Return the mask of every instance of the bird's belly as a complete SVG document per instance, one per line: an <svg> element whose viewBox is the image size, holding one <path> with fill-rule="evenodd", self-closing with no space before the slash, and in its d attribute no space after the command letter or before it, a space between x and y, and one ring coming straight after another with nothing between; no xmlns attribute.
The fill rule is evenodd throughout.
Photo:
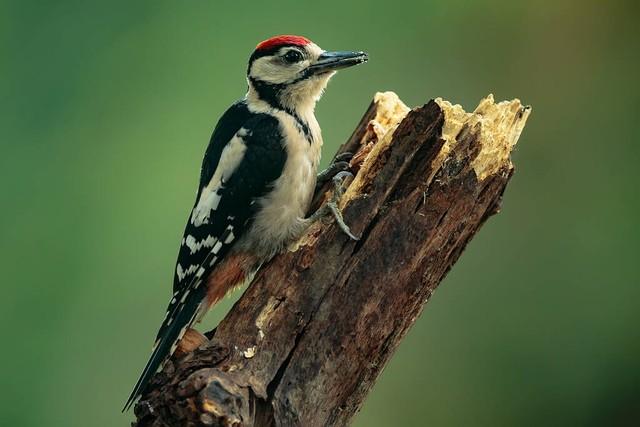
<svg viewBox="0 0 640 427"><path fill-rule="evenodd" d="M300 237L306 226L305 218L311 202L315 188L316 181L317 157L311 153L306 153L302 152L288 158L282 174L274 183L271 191L259 200L260 207L254 219L249 235L253 248L258 247L269 256L279 251Z"/></svg>

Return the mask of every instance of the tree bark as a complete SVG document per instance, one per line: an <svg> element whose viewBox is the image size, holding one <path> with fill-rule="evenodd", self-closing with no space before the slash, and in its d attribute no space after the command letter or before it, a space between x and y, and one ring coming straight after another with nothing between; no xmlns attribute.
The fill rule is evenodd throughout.
<svg viewBox="0 0 640 427"><path fill-rule="evenodd" d="M502 195L514 169L509 157L531 111L517 100L495 104L491 95L483 100L472 114L439 98L411 111L392 93L378 93L348 142L338 151L356 153L351 163L355 176L341 201L345 221L361 239L353 242L330 221L314 225L293 250L279 255L264 267L217 329L208 334L211 341L181 358L173 358L157 376L135 409L138 426L319 426L348 424L360 407L378 376L440 282L485 220L498 212Z"/></svg>

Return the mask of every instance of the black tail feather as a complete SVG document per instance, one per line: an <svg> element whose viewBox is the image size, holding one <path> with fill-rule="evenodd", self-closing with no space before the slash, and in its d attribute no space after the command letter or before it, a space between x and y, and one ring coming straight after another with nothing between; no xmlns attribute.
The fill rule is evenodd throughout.
<svg viewBox="0 0 640 427"><path fill-rule="evenodd" d="M150 380L167 359L172 355L176 348L179 341L188 327L192 325L199 310L200 305L203 299L205 286L201 286L194 289L190 288L191 292L186 289L176 295L169 306L167 311L169 312L159 331L158 336L153 352L124 407L122 412L127 411L139 396L143 394Z"/></svg>

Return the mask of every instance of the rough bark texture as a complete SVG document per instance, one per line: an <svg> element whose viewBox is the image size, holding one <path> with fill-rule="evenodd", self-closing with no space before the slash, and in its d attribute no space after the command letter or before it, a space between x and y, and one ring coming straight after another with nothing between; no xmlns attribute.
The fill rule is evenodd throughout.
<svg viewBox="0 0 640 427"><path fill-rule="evenodd" d="M136 406L137 426L290 426L346 425L355 414L383 368L433 292L484 221L498 211L501 198L513 170L509 155L523 128L530 111L517 100L495 104L489 95L472 114L439 99L411 111L392 93L378 93L349 141L339 150L357 153L351 163L356 174L342 200L345 220L362 240L350 241L332 222L314 225L295 250L280 255L266 265L216 330L210 333L211 341L192 353L168 363Z"/></svg>

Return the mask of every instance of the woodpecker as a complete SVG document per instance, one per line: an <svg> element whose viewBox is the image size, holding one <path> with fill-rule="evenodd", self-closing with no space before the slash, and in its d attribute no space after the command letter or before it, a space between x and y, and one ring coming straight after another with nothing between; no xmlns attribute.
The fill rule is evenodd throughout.
<svg viewBox="0 0 640 427"><path fill-rule="evenodd" d="M334 214L339 226L354 239L333 202L307 218L307 213L315 189L322 144L321 130L314 114L315 107L330 79L337 70L366 62L368 58L364 52L339 51L331 52L325 51L305 37L281 34L259 43L249 58L247 70L248 91L243 99L233 104L220 118L214 130L203 158L195 204L189 216L181 243L174 275L173 294L152 350L152 354L125 406L124 411L141 395L153 375L175 351L188 329L229 291L250 281L262 264L297 240L314 220L329 212Z"/></svg>

